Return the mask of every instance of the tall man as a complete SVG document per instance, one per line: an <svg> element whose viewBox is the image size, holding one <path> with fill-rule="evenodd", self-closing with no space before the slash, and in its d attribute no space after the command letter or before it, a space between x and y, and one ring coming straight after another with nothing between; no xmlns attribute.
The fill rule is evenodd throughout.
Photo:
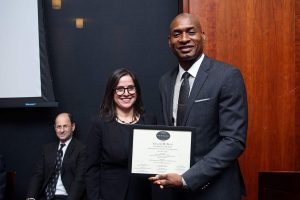
<svg viewBox="0 0 300 200"><path fill-rule="evenodd" d="M75 124L70 113L61 113L56 117L54 127L57 136L59 141L55 143L48 144L43 149L41 159L37 162L35 171L29 185L27 199L40 200L40 199L51 200L79 200L83 198L85 187L85 173L86 169L85 165L86 153L85 146L73 137L73 133L75 129Z"/></svg>
<svg viewBox="0 0 300 200"><path fill-rule="evenodd" d="M203 47L205 36L202 30L200 23L197 18L191 14L184 13L175 17L170 26L169 45L179 62L179 66L162 76L160 83L160 90L163 112L163 120L166 125L188 126L196 128L195 135L194 149L192 149L194 163L189 170L182 174L171 173L158 175L149 179L162 187L171 187L175 188L177 199L192 200L192 199L203 200L239 200L245 192L245 189L238 162L238 158L243 152L245 147L247 127L247 98L243 79L239 70L233 66L212 59L203 54Z"/></svg>

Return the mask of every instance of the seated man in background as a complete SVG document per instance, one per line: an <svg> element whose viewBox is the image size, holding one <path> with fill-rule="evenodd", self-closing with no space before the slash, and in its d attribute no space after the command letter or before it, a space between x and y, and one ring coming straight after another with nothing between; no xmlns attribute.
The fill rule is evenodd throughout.
<svg viewBox="0 0 300 200"><path fill-rule="evenodd" d="M75 129L75 124L70 113L59 113L55 120L54 128L59 141L44 146L41 159L37 162L36 167L29 185L27 197L28 200L39 200L43 199L48 200L64 200L68 199L73 200L79 200L83 198L85 187L84 177L86 169L85 165L86 151L84 145L73 137L73 133Z"/></svg>
<svg viewBox="0 0 300 200"><path fill-rule="evenodd" d="M0 200L4 200L5 199L5 195L6 181L6 175L5 166L4 162L3 157L4 156L0 155Z"/></svg>

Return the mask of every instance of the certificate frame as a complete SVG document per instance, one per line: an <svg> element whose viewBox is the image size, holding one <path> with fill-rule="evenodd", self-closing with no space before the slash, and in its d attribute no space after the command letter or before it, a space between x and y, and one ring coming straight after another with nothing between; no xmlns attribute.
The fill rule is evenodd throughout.
<svg viewBox="0 0 300 200"><path fill-rule="evenodd" d="M133 125L130 141L129 164L130 173L140 175L151 175L167 173L173 173L182 174L192 166L193 162L194 136L195 128L191 127L183 127L155 125Z"/></svg>

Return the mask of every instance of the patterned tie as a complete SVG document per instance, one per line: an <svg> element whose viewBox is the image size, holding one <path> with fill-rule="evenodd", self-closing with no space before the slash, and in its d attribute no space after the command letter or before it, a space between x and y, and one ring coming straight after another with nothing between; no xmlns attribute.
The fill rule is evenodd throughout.
<svg viewBox="0 0 300 200"><path fill-rule="evenodd" d="M189 80L190 74L187 72L186 72L182 75L181 79L183 79L180 89L178 103L177 117L176 126L182 126L183 124L183 119L186 111L186 107L188 102L189 93L190 89Z"/></svg>
<svg viewBox="0 0 300 200"><path fill-rule="evenodd" d="M63 152L62 150L65 145L66 144L60 144L60 147L57 153L56 160L55 168L49 181L45 191L46 191L46 199L49 200L53 198L55 194L57 181L61 171L62 161Z"/></svg>

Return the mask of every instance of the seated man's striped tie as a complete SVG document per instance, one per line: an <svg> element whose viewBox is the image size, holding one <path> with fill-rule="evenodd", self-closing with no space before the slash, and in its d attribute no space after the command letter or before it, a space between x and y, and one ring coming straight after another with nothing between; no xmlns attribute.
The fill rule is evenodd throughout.
<svg viewBox="0 0 300 200"><path fill-rule="evenodd" d="M61 172L62 160L63 152L62 150L65 145L66 144L60 144L60 147L57 153L55 168L50 179L49 180L48 184L45 191L46 193L46 199L49 200L50 200L55 196L56 186L58 179L59 176Z"/></svg>

